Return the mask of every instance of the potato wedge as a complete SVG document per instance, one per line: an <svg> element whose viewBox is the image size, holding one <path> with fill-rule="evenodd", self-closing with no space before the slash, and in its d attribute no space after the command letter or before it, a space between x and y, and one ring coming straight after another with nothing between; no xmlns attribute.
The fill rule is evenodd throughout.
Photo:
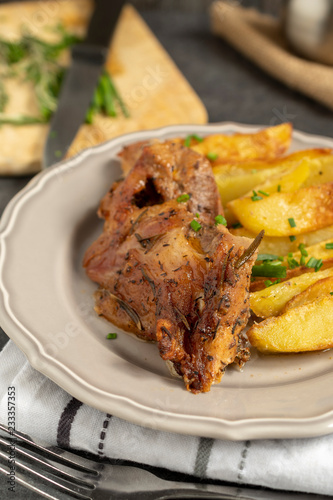
<svg viewBox="0 0 333 500"><path fill-rule="evenodd" d="M202 142L197 142L194 138L189 145L192 149L204 155L211 153L218 155L216 161L212 162L213 166L223 163L227 163L257 159L273 159L284 154L289 147L291 142L292 126L289 122L276 126L263 129L256 133L250 134L242 134L238 133L230 136L220 134L212 135L205 137Z"/></svg>
<svg viewBox="0 0 333 500"><path fill-rule="evenodd" d="M299 276L303 274L311 272L315 272L315 268L310 268L305 265L289 269L287 269L286 276L285 278L279 280L279 282L286 281ZM277 281L275 278L260 277L256 277L252 282L251 280L250 288L250 292L255 292L267 288L265 283L268 278L273 283ZM320 269L322 271L333 267L333 258L329 259L323 260Z"/></svg>
<svg viewBox="0 0 333 500"><path fill-rule="evenodd" d="M281 171L281 167L274 167L276 168L248 171L238 168L233 170L229 169L223 169L217 168L213 169L214 175L219 191L223 205L225 206L228 202L245 195L259 184L263 184L266 180L278 175Z"/></svg>
<svg viewBox="0 0 333 500"><path fill-rule="evenodd" d="M309 257L313 257L317 259L328 260L333 258L333 249L326 248L327 243L333 245L333 237L328 239L320 242L314 245L309 246L305 245L303 246L308 254L309 255L305 257L306 261ZM301 258L301 254L300 250L295 251L297 252L292 252L292 258L299 262ZM287 262L287 257L284 258L284 264L288 263ZM299 242L298 245L299 247Z"/></svg>
<svg viewBox="0 0 333 500"><path fill-rule="evenodd" d="M316 230L333 224L333 182L324 184L302 188L290 193L275 193L267 197L263 196L259 201L253 201L251 197L245 197L229 202L227 206L244 227L257 234L260 230L264 229L267 236L285 236L296 235Z"/></svg>
<svg viewBox="0 0 333 500"><path fill-rule="evenodd" d="M321 350L333 347L333 296L326 295L315 301L290 309L284 314L280 316L267 319L260 323L252 326L247 333L250 343L262 352L283 353Z"/></svg>
<svg viewBox="0 0 333 500"><path fill-rule="evenodd" d="M333 276L333 267L331 267L322 271L305 273L299 276L258 291L250 293L250 307L255 315L262 318L266 318L279 315L285 306L293 297L302 292L307 288L316 282L324 278Z"/></svg>
<svg viewBox="0 0 333 500"><path fill-rule="evenodd" d="M319 280L299 294L295 296L290 300L287 303L281 312L283 314L294 307L298 307L311 302L320 298L326 295L333 294L333 275Z"/></svg>
<svg viewBox="0 0 333 500"><path fill-rule="evenodd" d="M272 172L272 175L264 182L255 186L255 191L260 192L260 191L271 194L278 192L292 192L303 186L310 174L310 160L304 159L297 164L290 167L285 167L277 172ZM244 196L251 197L253 193L252 190Z"/></svg>
<svg viewBox="0 0 333 500"><path fill-rule="evenodd" d="M298 235L294 241L290 241L289 237L271 237L265 235L259 247L259 253L270 253L282 256L286 255L290 252L296 252L300 243L304 243L306 247L310 247L319 244L322 240L333 241L333 226L329 226L312 232L311 232ZM230 227L230 232L235 235L240 236L245 236L254 240L256 234L242 227L240 228L234 228ZM323 258L315 255L312 255L317 258Z"/></svg>

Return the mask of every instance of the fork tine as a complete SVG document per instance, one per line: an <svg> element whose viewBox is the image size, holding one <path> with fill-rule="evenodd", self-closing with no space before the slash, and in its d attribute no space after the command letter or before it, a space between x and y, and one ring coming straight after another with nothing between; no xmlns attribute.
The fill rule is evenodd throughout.
<svg viewBox="0 0 333 500"><path fill-rule="evenodd" d="M52 495L52 491L64 493L67 497L83 500L89 500L90 498L89 493L91 493L91 488L87 489L79 486L57 476L52 475L45 471L41 472L20 460L21 459L15 459L15 479L20 480L20 482L26 486L30 485L34 488L40 489L38 485L43 485L46 493L50 495L50 498L58 498L53 496ZM3 459L4 463L8 462L8 454L0 450L0 458ZM0 471L8 476L8 469L7 472L3 466ZM33 464L37 464L37 462L33 462Z"/></svg>
<svg viewBox="0 0 333 500"><path fill-rule="evenodd" d="M75 475L73 474L73 470L66 466L62 466L61 468L53 461L37 455L38 454L25 450L15 439L15 457L18 453L23 456L25 460L35 461L38 465L47 470L51 473L55 475L84 486L88 487L90 486L93 490L94 484L91 480L91 478L86 472L83 472L75 470ZM0 436L0 444L7 448L12 445L7 439ZM91 477L95 479L95 474Z"/></svg>
<svg viewBox="0 0 333 500"><path fill-rule="evenodd" d="M55 446L50 447L45 443L40 440L32 439L28 435L13 429L9 429L4 425L0 423L0 430L13 437L18 438L29 450L40 452L43 456L47 455L47 457L52 459L69 467L84 472L94 474L96 477L98 474L98 467L94 461L79 456Z"/></svg>

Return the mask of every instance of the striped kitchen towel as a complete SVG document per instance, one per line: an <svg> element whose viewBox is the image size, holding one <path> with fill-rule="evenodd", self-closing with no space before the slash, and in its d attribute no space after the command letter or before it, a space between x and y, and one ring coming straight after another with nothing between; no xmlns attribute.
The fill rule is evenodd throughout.
<svg viewBox="0 0 333 500"><path fill-rule="evenodd" d="M99 456L132 461L211 479L217 479L235 483L265 486L277 489L333 495L333 435L307 439L238 441L217 440L170 433L138 426L83 404L71 396L46 377L33 369L23 354L11 340L0 353L0 423L8 424L8 387L14 390L16 401L16 429L41 439L50 444L75 450L83 450Z"/></svg>

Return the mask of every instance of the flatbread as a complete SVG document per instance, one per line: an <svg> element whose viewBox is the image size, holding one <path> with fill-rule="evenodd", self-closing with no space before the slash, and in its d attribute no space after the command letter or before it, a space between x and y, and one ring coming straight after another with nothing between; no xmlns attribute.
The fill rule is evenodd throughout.
<svg viewBox="0 0 333 500"><path fill-rule="evenodd" d="M207 112L199 98L137 12L131 5L125 5L115 32L106 66L111 73L130 114L129 119L119 114L115 119L100 115L96 116L93 125L82 125L68 153L69 157L83 149L100 143L119 135L129 132L180 123L207 123ZM22 26L26 26L36 36L49 39L55 34L49 29L61 22L70 31L82 36L92 11L92 2L88 0L58 0L45 2L29 2L0 5L1 32L3 37L15 39L20 36ZM34 173L40 170L43 147L47 136L49 125L35 125L17 126L5 125L0 127L0 175L17 175ZM32 86L12 79L6 82L7 90L11 97L5 112L32 115L38 113Z"/></svg>

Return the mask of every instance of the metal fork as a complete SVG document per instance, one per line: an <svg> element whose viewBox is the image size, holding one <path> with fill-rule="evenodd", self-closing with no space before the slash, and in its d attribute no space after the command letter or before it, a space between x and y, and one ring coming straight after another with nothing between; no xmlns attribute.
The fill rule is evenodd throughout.
<svg viewBox="0 0 333 500"><path fill-rule="evenodd" d="M157 500L180 499L211 499L230 500L236 498L240 500L279 500L284 499L305 500L316 499L327 500L332 497L313 495L276 492L271 490L247 488L225 485L179 482L165 480L139 467L120 465L94 461L56 447L51 447L41 443L20 432L10 429L0 424L0 473L7 476L6 486L10 487L11 481L16 482L32 490L36 493L50 500L63 500L72 498L84 500L102 500L106 499L127 500Z"/></svg>

